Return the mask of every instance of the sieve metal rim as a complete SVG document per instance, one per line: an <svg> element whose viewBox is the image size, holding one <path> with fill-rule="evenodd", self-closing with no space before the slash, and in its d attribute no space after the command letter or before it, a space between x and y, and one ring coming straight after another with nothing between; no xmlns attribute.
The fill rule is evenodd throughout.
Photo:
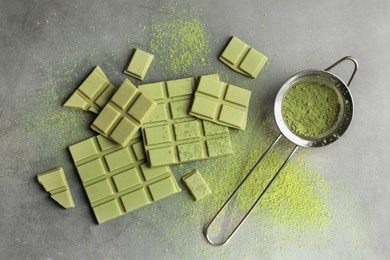
<svg viewBox="0 0 390 260"><path fill-rule="evenodd" d="M276 97L274 105L274 115L276 123L283 136L292 142L302 147L322 147L330 144L338 140L347 130L353 118L353 99L350 91L347 85L344 81L334 74L325 70L314 70L305 70L297 73L290 77L281 87ZM318 138L307 138L294 133L294 132L289 129L284 120L282 114L282 105L285 95L289 89L300 82L307 80L317 81L319 77L324 82L325 81L337 91L339 96L342 98L340 106L342 106L341 113L342 113L341 118L333 130L326 135Z"/></svg>

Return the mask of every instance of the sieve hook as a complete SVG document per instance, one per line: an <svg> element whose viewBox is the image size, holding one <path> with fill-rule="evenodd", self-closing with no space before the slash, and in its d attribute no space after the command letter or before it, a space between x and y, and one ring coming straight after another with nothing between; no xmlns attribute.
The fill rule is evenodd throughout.
<svg viewBox="0 0 390 260"><path fill-rule="evenodd" d="M354 69L350 78L347 84L347 86L349 86L357 71L358 67L358 63L356 59L350 56L345 56L347 57L344 57L338 61L336 62L332 65L325 69L325 71L328 71L342 62L346 60L349 60L353 62L354 64Z"/></svg>

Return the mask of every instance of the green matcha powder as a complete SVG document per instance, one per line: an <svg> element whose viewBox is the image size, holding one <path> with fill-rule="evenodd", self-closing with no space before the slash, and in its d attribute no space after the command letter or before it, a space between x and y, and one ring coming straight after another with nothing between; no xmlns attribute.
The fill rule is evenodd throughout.
<svg viewBox="0 0 390 260"><path fill-rule="evenodd" d="M340 111L340 103L336 91L322 84L314 82L303 82L291 87L285 95L282 105L282 112L283 118L288 128L298 135L310 138L316 138L321 136L331 129L337 122Z"/></svg>

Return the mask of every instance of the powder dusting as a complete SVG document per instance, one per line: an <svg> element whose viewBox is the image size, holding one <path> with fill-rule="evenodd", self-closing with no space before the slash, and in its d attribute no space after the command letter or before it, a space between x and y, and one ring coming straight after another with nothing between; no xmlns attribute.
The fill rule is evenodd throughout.
<svg viewBox="0 0 390 260"><path fill-rule="evenodd" d="M302 82L295 85L288 90L283 99L282 106L282 115L288 127L294 132L299 135L312 138L319 137L331 129L337 122L340 111L340 104L336 91L322 84L314 82Z"/></svg>
<svg viewBox="0 0 390 260"><path fill-rule="evenodd" d="M294 226L303 229L314 226L318 228L325 227L331 224L333 214L331 205L327 203L331 190L329 186L320 174L309 169L306 163L295 160L288 163L268 191L263 197L258 208L259 211L263 211L262 220L269 221L280 226ZM273 176L281 165L285 158L280 152L274 151L269 154L251 176L243 187L243 192L238 193L238 205L243 210L248 210ZM257 158L250 158L250 165L254 164Z"/></svg>
<svg viewBox="0 0 390 260"><path fill-rule="evenodd" d="M207 66L211 57L209 44L210 36L206 30L205 26L193 12L189 11L185 12L181 11L176 11L176 9L171 9L168 13L164 10L160 10L161 16L153 19L151 24L150 43L150 50L156 56L155 64L161 71L164 76L171 75L176 76L186 74L193 74L195 70Z"/></svg>
<svg viewBox="0 0 390 260"><path fill-rule="evenodd" d="M41 78L43 85L38 91L28 94L18 112L19 116L15 120L15 124L20 125L21 132L15 133L21 138L25 138L27 143L33 143L33 148L31 151L35 154L46 154L50 155L50 160L55 162L58 165L66 165L69 161L68 146L88 138L94 134L89 127L96 115L88 112L63 107L64 103L97 64L101 65L109 70L112 68L112 62L116 60L118 56L113 52L99 53L99 55L94 48L88 51L79 50L82 56L88 55L90 60L74 59L73 57L74 62L69 62L68 57L64 56L57 61L50 64L37 67L33 72Z"/></svg>

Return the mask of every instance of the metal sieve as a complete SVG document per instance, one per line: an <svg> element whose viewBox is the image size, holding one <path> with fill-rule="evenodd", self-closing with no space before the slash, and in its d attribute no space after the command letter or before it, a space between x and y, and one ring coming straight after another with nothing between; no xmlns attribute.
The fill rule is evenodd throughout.
<svg viewBox="0 0 390 260"><path fill-rule="evenodd" d="M296 73L284 83L277 94L274 106L274 114L277 125L280 131L279 135L255 164L233 193L216 214L205 228L204 233L205 237L210 244L217 246L225 245L237 231L273 183L279 174L298 149L298 147L320 147L328 145L336 141L344 134L351 122L353 115L353 100L348 86L349 86L358 68L358 63L356 59L350 56L346 56L324 70L307 70ZM340 112L336 124L330 129L320 136L313 138L304 137L297 134L290 130L283 119L282 112L282 106L283 100L286 94L291 87L304 82L310 82L319 83L333 89L337 94L340 105ZM295 146L292 151L272 178L246 214L238 221L237 225L225 224L226 230L223 230L217 226L222 211L235 199L237 194L244 183L281 138L283 136L295 144ZM340 63L347 60L354 62L354 69L347 85L337 76L329 71ZM211 230L218 230L216 237L211 235Z"/></svg>

